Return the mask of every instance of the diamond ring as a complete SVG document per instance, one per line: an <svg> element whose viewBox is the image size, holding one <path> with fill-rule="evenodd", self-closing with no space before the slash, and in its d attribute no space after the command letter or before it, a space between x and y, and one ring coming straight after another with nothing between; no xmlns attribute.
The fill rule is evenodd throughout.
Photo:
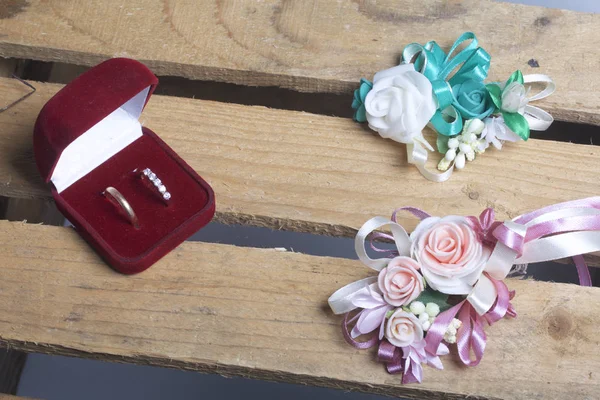
<svg viewBox="0 0 600 400"><path fill-rule="evenodd" d="M153 185L159 193L164 200L167 201L171 198L170 192L168 192L166 187L158 176L149 168L145 168L141 173L142 178L147 178Z"/></svg>

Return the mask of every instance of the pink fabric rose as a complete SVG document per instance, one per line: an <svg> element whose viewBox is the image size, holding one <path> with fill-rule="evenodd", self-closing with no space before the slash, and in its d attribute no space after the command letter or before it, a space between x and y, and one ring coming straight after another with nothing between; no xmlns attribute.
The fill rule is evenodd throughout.
<svg viewBox="0 0 600 400"><path fill-rule="evenodd" d="M397 309L389 318L386 325L385 334L388 341L393 345L397 347L404 347L409 346L415 342L420 342L424 336L421 324L414 314L406 312L401 309Z"/></svg>
<svg viewBox="0 0 600 400"><path fill-rule="evenodd" d="M446 294L462 295L469 294L480 276L490 255L490 249L484 246L467 218L456 216L448 216L443 218L433 217L427 218L422 221L411 235L412 243L411 254L421 265L421 271L427 282L432 288Z"/></svg>
<svg viewBox="0 0 600 400"><path fill-rule="evenodd" d="M408 304L417 298L424 289L424 285L423 278L419 272L420 266L416 261L408 257L400 256L391 260L387 267L381 270L378 277L378 285L386 302L394 306L399 307Z"/></svg>

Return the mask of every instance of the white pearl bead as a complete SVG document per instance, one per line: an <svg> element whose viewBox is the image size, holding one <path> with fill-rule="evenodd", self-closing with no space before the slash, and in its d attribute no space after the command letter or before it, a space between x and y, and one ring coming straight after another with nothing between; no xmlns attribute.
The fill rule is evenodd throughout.
<svg viewBox="0 0 600 400"><path fill-rule="evenodd" d="M464 153L466 153L470 151L472 151L472 149L470 145L466 143L461 143L459 146L460 151Z"/></svg>
<svg viewBox="0 0 600 400"><path fill-rule="evenodd" d="M459 169L459 170L464 168L465 164L465 154L461 152L456 156L455 163L456 168Z"/></svg>
<svg viewBox="0 0 600 400"><path fill-rule="evenodd" d="M413 314L418 315L423 314L421 313L425 312L425 306L422 302L418 301L413 301L410 305L410 310Z"/></svg>
<svg viewBox="0 0 600 400"><path fill-rule="evenodd" d="M425 311L429 316L434 317L438 315L440 311L440 310L439 306L435 303L427 303L425 310Z"/></svg>

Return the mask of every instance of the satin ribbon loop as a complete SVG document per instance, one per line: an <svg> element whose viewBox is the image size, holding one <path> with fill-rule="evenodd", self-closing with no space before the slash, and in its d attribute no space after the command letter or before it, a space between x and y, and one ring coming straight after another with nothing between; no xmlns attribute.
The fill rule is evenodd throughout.
<svg viewBox="0 0 600 400"><path fill-rule="evenodd" d="M358 308L354 303L354 299L358 296L363 294L365 295L369 294L369 286L377 282L377 276L367 278L353 282L341 288L331 295L328 300L328 303L334 314L344 314Z"/></svg>
<svg viewBox="0 0 600 400"><path fill-rule="evenodd" d="M513 265L548 261L563 258L574 257L581 286L591 285L591 277L581 254L600 251L600 197L585 199L562 203L546 207L505 222L494 229L492 235L498 240L484 268L486 274L481 277L467 298L468 301L479 315L483 315L494 309L494 303L504 303L505 291L497 282L505 279ZM549 95L549 90L545 95Z"/></svg>
<svg viewBox="0 0 600 400"><path fill-rule="evenodd" d="M444 80L437 80L431 81L433 92L436 97L439 110L443 110L451 106L455 100L455 96L453 94L452 89L449 83Z"/></svg>
<svg viewBox="0 0 600 400"><path fill-rule="evenodd" d="M543 99L553 94L556 89L556 86L554 82L549 76L541 74L530 74L522 76L525 84L540 83L544 84L543 90L536 94L532 96L527 100L531 101L535 101Z"/></svg>
<svg viewBox="0 0 600 400"><path fill-rule="evenodd" d="M547 130L554 121L552 115L538 107L528 104L524 110L524 116L529 126L529 130L543 131ZM528 98L528 103L543 99L553 94L556 89L556 85L549 76L541 74L530 74L523 76L524 84L543 84L544 88L538 93Z"/></svg>
<svg viewBox="0 0 600 400"><path fill-rule="evenodd" d="M350 317L350 313L347 313L344 317L342 321L342 332L343 336L347 343L358 349L368 349L376 345L380 341L377 335L371 336L367 341L363 342L358 341L352 338L351 334L351 330L349 329L349 325L355 322L359 317L360 313L351 318Z"/></svg>
<svg viewBox="0 0 600 400"><path fill-rule="evenodd" d="M472 367L479 364L483 356L485 350L487 338L482 324L483 319L468 302L464 304L459 313L459 320L461 320L462 324L457 333L457 343L458 355L464 365ZM476 357L472 360L471 353Z"/></svg>
<svg viewBox="0 0 600 400"><path fill-rule="evenodd" d="M366 222L358 231L355 238L355 250L361 262L375 271L379 271L386 267L392 258L388 257L373 259L368 256L365 245L367 238L377 230L385 226L389 226L391 232L391 236L395 243L398 255L405 256L410 256L411 239L403 227L396 222L383 217L374 217ZM358 296L365 295L369 295L369 286L377 281L377 275L348 284L332 294L328 300L329 305L335 314L343 314L358 308L354 301Z"/></svg>
<svg viewBox="0 0 600 400"><path fill-rule="evenodd" d="M497 295L496 301L492 307L488 312L484 314L484 317L487 321L489 325L491 325L496 322L505 317L508 313L508 311L511 307L510 301L511 297L511 293L508 289L507 285L501 280L497 280L492 278L488 276L488 279L494 284ZM512 295L514 296L514 291Z"/></svg>
<svg viewBox="0 0 600 400"><path fill-rule="evenodd" d="M370 268L379 271L387 266L391 258L385 258L372 259L366 254L365 242L368 236L375 231L385 226L389 226L399 255L404 256L409 256L411 244L410 237L402 226L393 221L383 217L374 217L366 222L359 230L355 238L355 250L361 262Z"/></svg>
<svg viewBox="0 0 600 400"><path fill-rule="evenodd" d="M457 333L457 346L459 357L465 366L475 366L479 364L484 354L487 339L483 327L485 322L490 325L507 316L517 316L509 301L514 295L501 280L497 280L484 274L479 282L488 282L493 289L495 299L491 308L487 308L484 313L479 313L469 298L441 313L436 317L426 336L426 350L430 352L436 352L442 343L445 332L456 315L462 324Z"/></svg>
<svg viewBox="0 0 600 400"><path fill-rule="evenodd" d="M380 343L378 350L377 357L378 361L386 364L386 368L389 374L398 374L403 372L402 355L401 350L390 343L387 340L383 339Z"/></svg>
<svg viewBox="0 0 600 400"><path fill-rule="evenodd" d="M404 63L414 62L416 70L420 72L428 78L432 84L433 91L438 103L438 109L430 122L438 133L447 136L455 136L461 132L463 125L462 117L453 104L457 104L457 100L452 90L452 86L471 80L482 82L487 77L491 59L490 55L478 45L477 38L473 32L465 32L456 40L447 55L435 41L428 42L425 46L415 43L406 46L403 52L402 59ZM471 42L458 52L458 47L466 41Z"/></svg>
<svg viewBox="0 0 600 400"><path fill-rule="evenodd" d="M507 221L503 224L498 226L493 232L493 236L516 253L517 257L519 257L523 254L523 250L527 233L527 227L512 221Z"/></svg>
<svg viewBox="0 0 600 400"><path fill-rule="evenodd" d="M443 182L449 179L453 172L454 167L453 165L446 171L442 173L433 172L427 169L426 165L428 158L428 151L434 151L430 144L422 137L413 140L412 143L407 144L407 153L408 163L415 165L421 174L427 179L434 182Z"/></svg>

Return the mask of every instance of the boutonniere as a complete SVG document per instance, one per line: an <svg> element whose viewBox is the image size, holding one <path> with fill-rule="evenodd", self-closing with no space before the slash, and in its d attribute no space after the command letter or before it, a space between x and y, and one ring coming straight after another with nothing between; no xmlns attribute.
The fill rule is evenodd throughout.
<svg viewBox="0 0 600 400"><path fill-rule="evenodd" d="M363 78L358 89L354 93L352 107L355 111L354 118L357 122L365 122L382 137L406 144L409 163L413 163L427 179L439 182L447 180L451 175L454 168L461 169L478 154L483 154L490 144L500 150L504 141L514 142L528 139L530 130L546 130L554 120L551 115L529 103L550 96L555 90L554 82L546 75L537 74L524 76L520 71L514 72L507 81L486 83L491 57L478 43L474 33L467 32L459 37L447 53L433 40L423 45L415 43L408 45L403 51L401 64L375 74L372 82ZM423 136L422 130L428 125L438 133L437 150L445 156L437 166L441 173L428 170L425 165L432 147ZM534 96L529 96L531 89L530 84L541 83L545 87ZM457 47L468 42L460 52Z"/></svg>
<svg viewBox="0 0 600 400"><path fill-rule="evenodd" d="M413 207L397 209L390 218L376 217L366 222L356 234L355 248L361 262L378 273L372 276L349 284L334 293L327 301L335 314L344 314L341 332L348 343L358 349L377 348L377 358L391 374L403 374L402 383L421 382L424 376L423 365L443 370L442 357L455 345L460 362L467 366L476 366L482 361L487 341L485 328L507 317L516 318L517 313L512 301L515 296L504 280L516 266L520 270L525 264L573 257L582 286L591 286L591 278L582 254L600 250L600 197L559 204L541 209L504 222L495 220L493 209L485 209L479 217L448 216L434 217ZM374 231L389 226L391 234L376 233L394 242L397 248L389 258L372 259L367 255L365 241L372 240ZM396 221L397 211L407 211L422 220L410 235Z"/></svg>

